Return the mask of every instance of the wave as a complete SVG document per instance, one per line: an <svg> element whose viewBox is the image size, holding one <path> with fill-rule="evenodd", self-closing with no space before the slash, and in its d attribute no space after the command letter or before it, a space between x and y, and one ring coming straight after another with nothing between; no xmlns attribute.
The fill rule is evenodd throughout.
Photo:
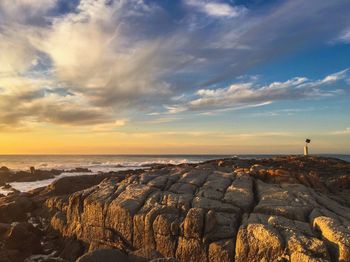
<svg viewBox="0 0 350 262"><path fill-rule="evenodd" d="M61 157L53 158L48 159L33 159L17 161L0 161L1 164L8 167L14 171L27 170L32 166L38 169L47 170L55 169L67 171L72 169L79 168L87 168L94 172L106 172L116 170L120 168L132 168L148 166L154 164L168 164L197 163L202 161L206 159L200 158L176 158L168 157L170 158L161 157L163 158L142 157L134 158L132 157L128 159L127 158L121 159L111 159L111 157L106 157L106 159L97 160L93 159L89 159L90 157L69 158L65 159Z"/></svg>
<svg viewBox="0 0 350 262"><path fill-rule="evenodd" d="M38 169L46 170L57 169L66 171L77 168L86 168L92 171L91 173L71 173L65 172L54 178L45 180L29 182L15 182L9 183L12 187L20 191L25 192L41 187L49 185L54 181L60 178L67 176L92 175L97 174L101 172L120 171L132 169L144 169L153 164L169 164L194 163L202 161L204 159L175 158L149 158L145 159L145 157L137 159L102 159L105 161L99 161L81 158L77 159L72 159L69 161L65 161L60 157L56 158L51 158L49 162L48 159L45 163L42 158L38 161L31 160L29 161L17 161L17 165L13 165L13 163L3 163L13 170L28 170L32 165ZM7 194L12 191L0 188L0 193Z"/></svg>

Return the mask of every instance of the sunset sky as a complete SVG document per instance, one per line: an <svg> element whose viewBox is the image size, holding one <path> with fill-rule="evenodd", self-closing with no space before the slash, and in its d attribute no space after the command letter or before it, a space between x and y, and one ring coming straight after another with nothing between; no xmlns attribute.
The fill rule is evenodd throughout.
<svg viewBox="0 0 350 262"><path fill-rule="evenodd" d="M350 0L342 0L168 0L0 0L0 154L188 154L301 153L305 137L311 138L311 153L350 153Z"/></svg>

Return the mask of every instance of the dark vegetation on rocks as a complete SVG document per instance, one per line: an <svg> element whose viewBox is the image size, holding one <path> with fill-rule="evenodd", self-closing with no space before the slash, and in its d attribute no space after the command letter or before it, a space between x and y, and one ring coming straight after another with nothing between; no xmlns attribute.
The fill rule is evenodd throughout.
<svg viewBox="0 0 350 262"><path fill-rule="evenodd" d="M257 160L228 159L208 161L201 164L155 165L146 170L128 171L95 175L63 178L46 187L27 193L13 193L6 197L0 195L0 261L18 262L23 261L77 261L81 262L108 261L272 261L350 261L350 163L331 158L291 156Z"/></svg>

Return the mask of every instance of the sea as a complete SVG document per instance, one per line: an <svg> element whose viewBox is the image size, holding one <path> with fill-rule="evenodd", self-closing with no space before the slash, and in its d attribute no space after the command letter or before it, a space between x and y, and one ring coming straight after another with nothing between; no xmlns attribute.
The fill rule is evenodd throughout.
<svg viewBox="0 0 350 262"><path fill-rule="evenodd" d="M25 170L29 170L30 167L35 167L36 169L49 170L53 169L68 170L74 169L78 167L90 169L93 172L85 173L72 173L64 172L55 178L45 180L29 182L17 182L9 183L12 187L20 191L25 192L29 191L33 189L45 186L60 178L68 176L75 176L97 174L103 172L142 169L153 163L166 164L197 163L209 160L233 157L238 157L246 159L268 158L278 156L280 155L236 155L231 155L0 155L0 167L5 166L14 171ZM350 155L324 155L319 156L335 157L350 162ZM5 194L9 193L9 191L0 187L0 193Z"/></svg>

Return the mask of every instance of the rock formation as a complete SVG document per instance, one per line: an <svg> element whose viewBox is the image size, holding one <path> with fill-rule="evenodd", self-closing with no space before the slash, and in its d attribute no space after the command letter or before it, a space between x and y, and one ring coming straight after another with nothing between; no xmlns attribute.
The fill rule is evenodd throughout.
<svg viewBox="0 0 350 262"><path fill-rule="evenodd" d="M0 186L4 186L6 189L7 183L14 182L27 182L43 180L54 178L59 175L65 172L66 173L91 173L92 171L86 168L77 168L69 170L60 170L56 169L46 170L35 169L34 167L30 167L29 171L13 171L8 168L4 166L0 168Z"/></svg>
<svg viewBox="0 0 350 262"><path fill-rule="evenodd" d="M0 198L0 222L8 223L17 220L26 220L16 213L16 207L25 209L33 219L49 221L40 236L47 250L46 255L54 250L50 241L55 240L56 252L50 259L73 261L83 255L78 261L96 261L103 258L108 262L122 258L126 261L271 261L350 261L350 163L330 158L302 157L280 157L274 159L252 160L230 159L210 161L198 164L190 164L157 166L135 172L123 172L86 178L76 177L58 181L46 188L34 191L30 194L13 196ZM27 255L32 253L31 261L45 261L43 257L33 255L41 251L34 237L32 228L23 222L17 226L5 224L0 229L2 233L3 249L0 253L0 261L7 253L10 262L11 252L19 252ZM13 245L14 233L21 229L26 232L33 245L31 252L28 243L23 243L18 247ZM10 213L9 205L13 205Z"/></svg>

